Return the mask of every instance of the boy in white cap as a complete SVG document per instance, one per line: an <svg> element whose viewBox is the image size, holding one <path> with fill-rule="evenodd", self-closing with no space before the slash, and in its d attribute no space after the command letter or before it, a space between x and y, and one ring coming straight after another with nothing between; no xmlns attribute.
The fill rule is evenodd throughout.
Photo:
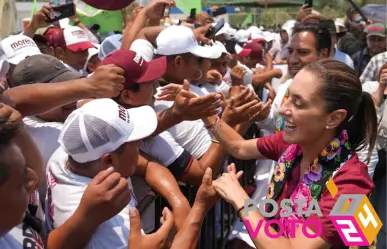
<svg viewBox="0 0 387 249"><path fill-rule="evenodd" d="M104 170L114 170L116 175L115 181L119 183L120 188L127 188L132 189L130 178L134 173L139 154L140 140L147 137L153 133L157 126L157 116L153 109L147 106L128 110L109 99L100 99L89 102L74 112L66 120L59 139L61 146L54 154L48 163L47 174L48 191L46 202L46 229L51 230L59 227L71 217L79 206L86 187L92 182L94 177ZM114 216L109 215L110 212L94 214L90 214L90 218L84 217L85 222L90 222L94 224L94 229L91 236L86 236L85 241L86 248L126 248L130 231L129 216L129 208L136 206L135 196L131 193L131 196L124 195L112 201L120 202L125 199L127 205Z"/></svg>

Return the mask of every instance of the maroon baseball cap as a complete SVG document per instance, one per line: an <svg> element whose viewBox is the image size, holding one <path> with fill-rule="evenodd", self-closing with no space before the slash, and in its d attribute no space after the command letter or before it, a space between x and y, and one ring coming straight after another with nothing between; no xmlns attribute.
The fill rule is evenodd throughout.
<svg viewBox="0 0 387 249"><path fill-rule="evenodd" d="M116 0L112 1L102 0L84 0L82 1L93 7L98 9L107 10L120 10L126 7L131 4L134 0Z"/></svg>
<svg viewBox="0 0 387 249"><path fill-rule="evenodd" d="M106 65L113 64L120 67L124 70L124 74L125 80L124 87L127 88L131 85L136 84L142 83L146 83L151 81L156 80L162 77L166 71L167 65L166 57L161 57L148 62L141 56L135 52L130 50L124 49L120 49L106 56L100 65Z"/></svg>
<svg viewBox="0 0 387 249"><path fill-rule="evenodd" d="M249 43L246 43L243 48L244 49L250 49L250 53L246 56L249 56L260 61L263 61L263 56L264 48L261 44L253 42Z"/></svg>

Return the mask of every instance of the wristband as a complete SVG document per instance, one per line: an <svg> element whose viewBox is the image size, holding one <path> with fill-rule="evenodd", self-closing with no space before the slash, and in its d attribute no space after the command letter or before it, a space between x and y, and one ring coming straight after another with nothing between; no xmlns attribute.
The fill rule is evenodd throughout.
<svg viewBox="0 0 387 249"><path fill-rule="evenodd" d="M243 206L236 211L238 212L236 212L238 217L240 218L241 222L243 222L241 215L242 211L244 211L245 207L246 206ZM250 208L254 206L254 205L250 203L248 206Z"/></svg>

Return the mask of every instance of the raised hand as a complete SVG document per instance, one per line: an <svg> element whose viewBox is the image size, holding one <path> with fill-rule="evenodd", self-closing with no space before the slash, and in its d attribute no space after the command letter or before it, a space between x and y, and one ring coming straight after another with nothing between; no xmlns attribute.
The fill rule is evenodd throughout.
<svg viewBox="0 0 387 249"><path fill-rule="evenodd" d="M194 30L194 35L196 39L197 40L204 43L211 46L212 42L209 38L205 37L205 35L210 28L211 28L211 24L207 24L209 25L199 27Z"/></svg>
<svg viewBox="0 0 387 249"><path fill-rule="evenodd" d="M78 210L80 212L86 217L90 217L91 218L85 219L98 225L112 218L125 208L129 204L131 197L131 190L126 179L122 178L118 172L114 172L113 166L109 169L102 171L94 177L87 187L82 197Z"/></svg>
<svg viewBox="0 0 387 249"><path fill-rule="evenodd" d="M177 84L171 83L161 88L160 87L161 91L156 98L158 100L171 101L175 101L176 97L183 88L183 86Z"/></svg>
<svg viewBox="0 0 387 249"><path fill-rule="evenodd" d="M176 4L174 0L157 0L153 1L145 7L145 13L148 19L153 19L158 20L164 18L164 9L167 5L167 7L175 6Z"/></svg>
<svg viewBox="0 0 387 249"><path fill-rule="evenodd" d="M19 130L23 129L23 127L22 116L20 112L8 105L1 103L0 104L0 117L2 120L6 120L7 123L14 124L15 126L19 126ZM5 131L0 131L1 132L7 132Z"/></svg>
<svg viewBox="0 0 387 249"><path fill-rule="evenodd" d="M206 77L206 81L209 83L218 85L219 84L221 83L223 78L221 74L216 70L209 70L207 73Z"/></svg>
<svg viewBox="0 0 387 249"><path fill-rule="evenodd" d="M223 173L221 177L216 180L212 182L212 184L217 193L226 201L236 206L236 201L245 198L249 198L249 197L246 193L243 188L240 184L239 179L243 174L243 172L241 171L237 173L236 170L235 164L232 164L228 166L228 171L227 173Z"/></svg>
<svg viewBox="0 0 387 249"><path fill-rule="evenodd" d="M244 122L248 121L253 122L254 115L262 110L263 104L256 96L256 95L250 88L246 88L235 97L229 98L228 103L224 109L222 116L223 121L230 125L231 127Z"/></svg>
<svg viewBox="0 0 387 249"><path fill-rule="evenodd" d="M379 76L379 83L382 84L383 84L387 85L387 63L381 68Z"/></svg>
<svg viewBox="0 0 387 249"><path fill-rule="evenodd" d="M174 116L179 117L183 120L196 120L204 118L218 114L218 108L222 106L222 95L214 93L199 97L195 94L189 91L189 85L188 81L184 81L183 87L177 95L173 106L172 107L172 112Z"/></svg>
<svg viewBox="0 0 387 249"><path fill-rule="evenodd" d="M307 4L305 4L301 6L297 14L296 19L296 20L300 22L307 16L312 13L312 8L309 8Z"/></svg>
<svg viewBox="0 0 387 249"><path fill-rule="evenodd" d="M51 4L49 3L45 3L38 11L34 13L31 20L30 25L33 29L38 30L36 29L47 27L50 23L47 22L47 20L49 20L51 12L52 12L53 8Z"/></svg>
<svg viewBox="0 0 387 249"><path fill-rule="evenodd" d="M242 85L243 84L243 80L244 76L246 73L246 69L244 67L238 66L234 66L231 71L232 85L234 86L238 85Z"/></svg>
<svg viewBox="0 0 387 249"><path fill-rule="evenodd" d="M168 248L168 238L170 233L174 227L174 221L172 213L168 208L164 208L163 213L162 211L163 217L161 218L162 222L162 227L155 233L147 235L142 234L141 229L141 225L140 214L136 208L130 208L130 234L128 242L128 249L143 249L147 248L158 249Z"/></svg>
<svg viewBox="0 0 387 249"><path fill-rule="evenodd" d="M114 65L104 65L97 68L96 70L91 76L84 79L87 88L90 92L90 97L105 98L109 98L118 96L124 88L124 84L125 80L124 76L124 70L121 68Z"/></svg>

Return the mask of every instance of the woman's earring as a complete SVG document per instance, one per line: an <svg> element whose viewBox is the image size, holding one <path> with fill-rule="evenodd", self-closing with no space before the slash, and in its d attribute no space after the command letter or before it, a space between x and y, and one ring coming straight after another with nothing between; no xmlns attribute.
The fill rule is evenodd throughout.
<svg viewBox="0 0 387 249"><path fill-rule="evenodd" d="M202 78L203 74L201 70L199 68L198 73L200 76L199 76L194 80L200 80Z"/></svg>

